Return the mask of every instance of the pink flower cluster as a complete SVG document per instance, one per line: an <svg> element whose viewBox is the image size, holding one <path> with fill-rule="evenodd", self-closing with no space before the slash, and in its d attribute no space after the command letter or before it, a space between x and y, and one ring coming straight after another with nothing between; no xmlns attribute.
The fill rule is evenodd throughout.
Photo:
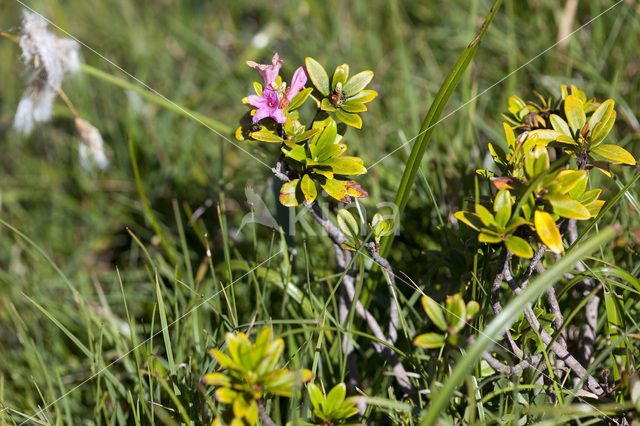
<svg viewBox="0 0 640 426"><path fill-rule="evenodd" d="M286 84L278 86L276 82L280 70L284 62L279 59L279 55L275 53L272 59L272 65L259 64L252 61L246 61L249 66L259 71L263 78L265 83L262 96L254 95L250 95L247 99L250 105L257 109L253 117L253 123L257 123L261 120L269 117L275 120L277 123L284 124L287 119L284 112L293 98L306 85L307 77L304 67L299 67L294 74L290 85L287 89Z"/></svg>

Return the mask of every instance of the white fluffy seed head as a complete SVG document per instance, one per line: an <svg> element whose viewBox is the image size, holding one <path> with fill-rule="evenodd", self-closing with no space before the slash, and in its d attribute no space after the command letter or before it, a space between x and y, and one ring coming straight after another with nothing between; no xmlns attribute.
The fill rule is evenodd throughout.
<svg viewBox="0 0 640 426"><path fill-rule="evenodd" d="M79 158L81 166L88 171L92 171L96 167L101 170L105 170L109 165L109 161L105 153L104 146L104 142L98 129L82 118L76 116L75 121L75 125L82 140L79 146Z"/></svg>
<svg viewBox="0 0 640 426"><path fill-rule="evenodd" d="M14 126L23 133L28 134L32 131L34 122L45 122L51 119L54 100L65 76L79 71L80 67L79 44L71 39L59 37L47 30L47 22L41 15L24 10L23 14L22 33L18 41L22 51L22 58L27 68L33 72L27 88L18 106L14 120Z"/></svg>

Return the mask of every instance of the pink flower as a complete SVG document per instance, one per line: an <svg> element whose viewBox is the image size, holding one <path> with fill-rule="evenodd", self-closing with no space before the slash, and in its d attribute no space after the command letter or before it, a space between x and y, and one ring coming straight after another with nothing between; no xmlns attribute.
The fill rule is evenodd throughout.
<svg viewBox="0 0 640 426"><path fill-rule="evenodd" d="M265 87L271 87L275 89L274 85L279 73L279 71L283 64L283 61L279 59L278 53L275 53L272 59L272 65L259 64L253 61L246 61L247 65L259 71L264 79L265 83Z"/></svg>
<svg viewBox="0 0 640 426"><path fill-rule="evenodd" d="M286 91L286 96L282 99L281 103L281 107L287 108L289 104L305 85L307 81L306 73L304 67L299 67L293 75L290 87Z"/></svg>
<svg viewBox="0 0 640 426"><path fill-rule="evenodd" d="M273 118L276 122L282 124L286 122L286 118L283 109L280 108L280 100L276 91L269 87L265 87L262 93L262 96L250 95L247 99L250 105L257 108L252 120L254 124L265 118L269 117Z"/></svg>
<svg viewBox="0 0 640 426"><path fill-rule="evenodd" d="M249 104L257 109L253 117L253 124L265 118L272 117L277 123L284 124L286 121L286 117L283 111L288 108L289 104L305 85L307 80L307 76L304 67L298 68L293 76L291 84L288 88L284 83L279 86L276 83L283 61L279 59L279 55L275 53L272 59L272 65L259 64L252 61L246 61L249 66L259 71L266 83L261 96L251 95L247 98Z"/></svg>

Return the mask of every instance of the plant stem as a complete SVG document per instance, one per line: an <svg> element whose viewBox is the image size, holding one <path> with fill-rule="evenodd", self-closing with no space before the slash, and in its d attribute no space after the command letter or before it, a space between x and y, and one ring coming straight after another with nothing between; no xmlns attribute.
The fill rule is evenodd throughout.
<svg viewBox="0 0 640 426"><path fill-rule="evenodd" d="M266 411L263 399L258 399L257 403L258 405L259 416L260 420L264 423L265 426L277 426L277 425L274 421L268 414Z"/></svg>

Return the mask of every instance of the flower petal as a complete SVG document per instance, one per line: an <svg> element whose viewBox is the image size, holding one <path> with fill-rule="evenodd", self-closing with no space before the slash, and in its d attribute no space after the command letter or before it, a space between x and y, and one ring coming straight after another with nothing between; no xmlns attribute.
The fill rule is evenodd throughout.
<svg viewBox="0 0 640 426"><path fill-rule="evenodd" d="M296 94L303 88L307 81L306 73L304 67L299 67L294 74L291 83L290 87L287 94L287 98L291 101Z"/></svg>
<svg viewBox="0 0 640 426"><path fill-rule="evenodd" d="M278 108L276 110L272 112L271 117L277 122L281 124L284 124L287 120L282 109Z"/></svg>
<svg viewBox="0 0 640 426"><path fill-rule="evenodd" d="M257 108L260 108L267 105L267 101L264 97L255 95L251 95L246 98L249 104Z"/></svg>

